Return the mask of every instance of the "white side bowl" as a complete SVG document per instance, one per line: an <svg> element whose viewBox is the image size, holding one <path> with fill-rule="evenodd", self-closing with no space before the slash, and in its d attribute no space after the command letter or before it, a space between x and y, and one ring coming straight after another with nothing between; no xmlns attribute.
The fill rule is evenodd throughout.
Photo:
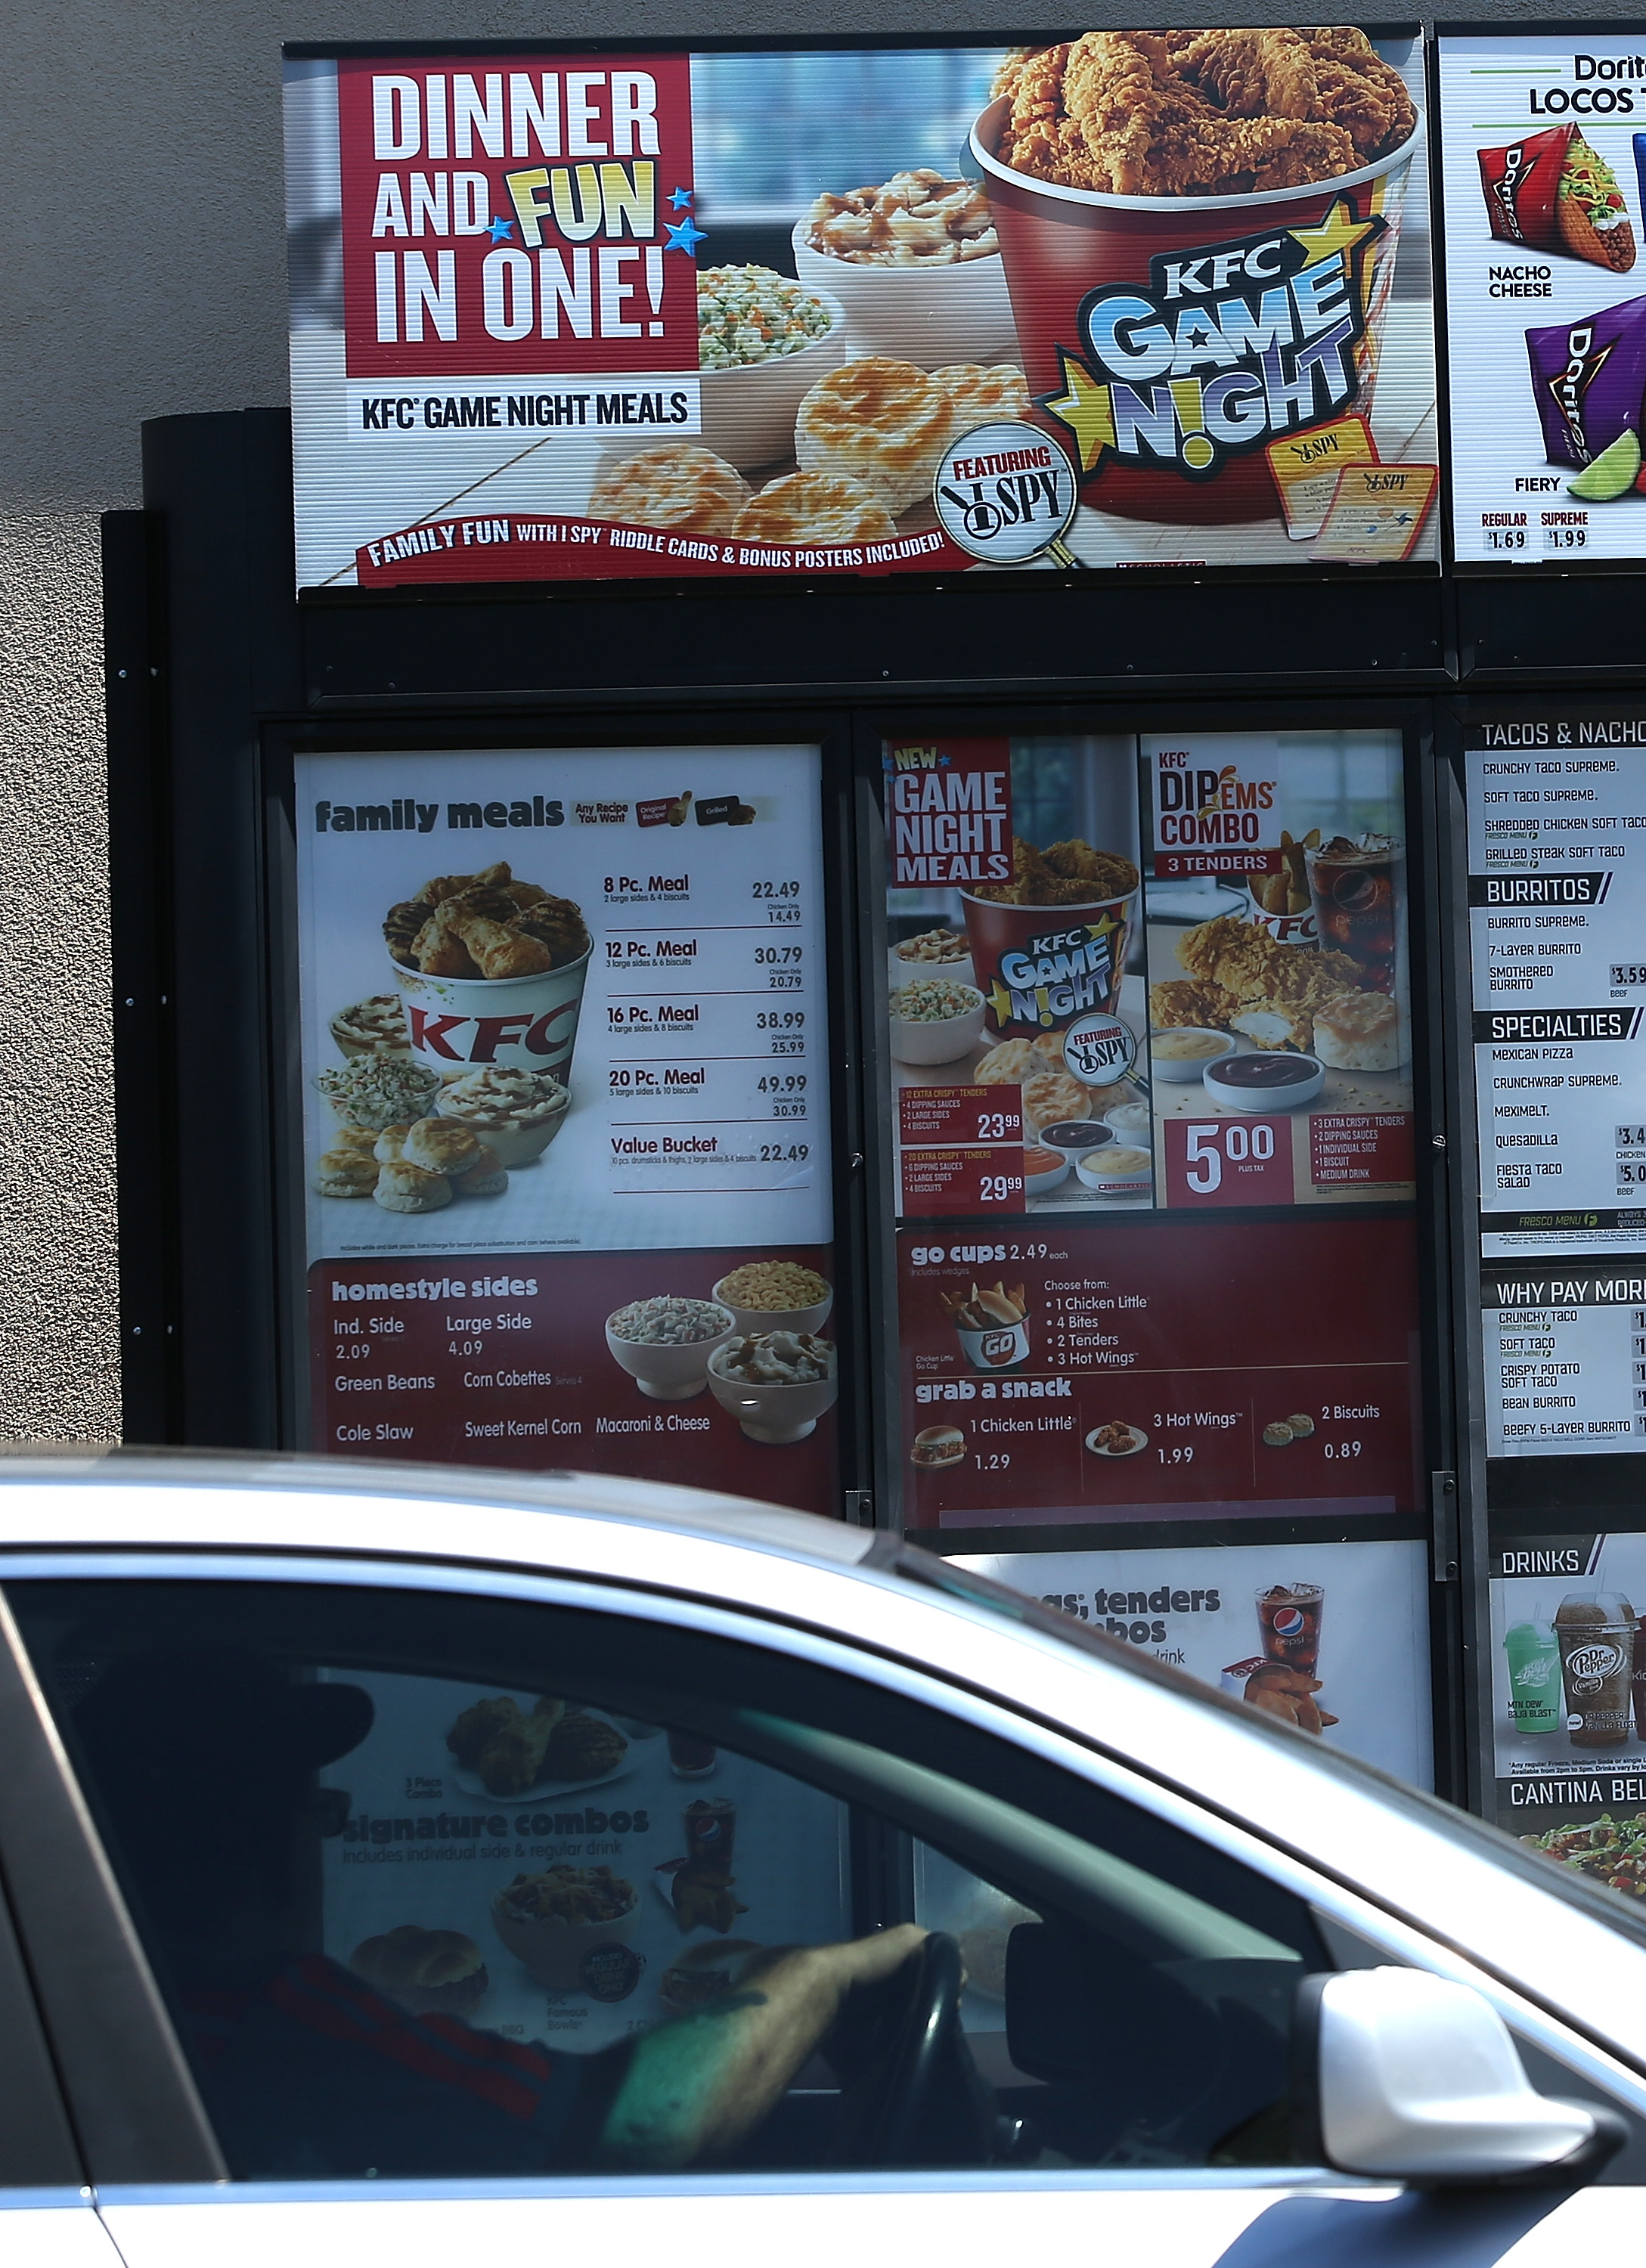
<svg viewBox="0 0 1646 2268"><path fill-rule="evenodd" d="M1090 1153L1076 1161L1076 1177L1091 1193L1104 1198L1131 1198L1148 1192L1152 1186L1152 1157L1142 1145L1119 1145ZM1123 1170L1116 1170L1117 1162L1121 1163Z"/></svg>
<svg viewBox="0 0 1646 2268"><path fill-rule="evenodd" d="M1313 1101L1322 1092L1325 1068L1316 1057L1278 1051L1272 1052L1272 1059L1309 1065L1308 1076L1274 1088L1250 1087L1229 1084L1217 1075L1223 1064L1208 1064L1204 1071L1205 1091L1223 1108L1247 1114L1267 1114L1293 1111ZM1243 1062L1260 1059L1265 1051L1240 1057Z"/></svg>
<svg viewBox="0 0 1646 2268"><path fill-rule="evenodd" d="M741 470L768 465L793 456L796 415L801 402L812 386L846 360L848 324L843 305L824 280L801 276L802 284L822 300L830 317L830 329L797 351L762 363L700 372L701 443Z"/></svg>
<svg viewBox="0 0 1646 2268"><path fill-rule="evenodd" d="M793 1443L810 1435L821 1416L837 1402L838 1387L838 1363L826 1379L790 1384L755 1385L723 1375L714 1366L724 1351L718 1345L708 1369L708 1386L717 1402L736 1418L744 1434L755 1441L777 1445Z"/></svg>
<svg viewBox="0 0 1646 2268"><path fill-rule="evenodd" d="M545 1152L566 1123L570 1102L569 1093L565 1102L544 1119L506 1127L489 1127L483 1119L465 1116L459 1108L448 1106L445 1095L436 1098L432 1114L468 1126L481 1141L491 1148L500 1165L512 1169L533 1162Z"/></svg>
<svg viewBox="0 0 1646 2268"><path fill-rule="evenodd" d="M605 1327L606 1342L612 1357L649 1397L664 1400L684 1400L700 1394L708 1380L710 1357L735 1334L737 1326L730 1311L722 1307L726 1319L725 1329L713 1337L684 1344L651 1344L625 1340L614 1334L609 1319Z"/></svg>
<svg viewBox="0 0 1646 2268"><path fill-rule="evenodd" d="M816 252L807 241L807 221L797 222L793 237L797 276L808 288L835 295L845 311L851 356L879 355L905 360L928 370L964 363L989 365L1022 361L1001 258L998 254L945 265L903 268L866 266Z"/></svg>
<svg viewBox="0 0 1646 2268"><path fill-rule="evenodd" d="M894 991L905 983L923 976L942 976L976 989L975 968L969 954L954 961L926 962L904 959L895 946L888 948L888 970L890 987Z"/></svg>
<svg viewBox="0 0 1646 2268"><path fill-rule="evenodd" d="M764 1310L742 1307L723 1295L723 1280L713 1286L710 1296L734 1317L737 1335L756 1336L779 1329L801 1335L816 1335L832 1309L834 1292L832 1285L823 1300L798 1310Z"/></svg>
<svg viewBox="0 0 1646 2268"><path fill-rule="evenodd" d="M959 1060L978 1043L983 1034L986 1006L976 986L968 986L976 1005L961 1014L935 1021L908 1021L892 1013L889 1015L891 1053L899 1062L917 1065L934 1065Z"/></svg>
<svg viewBox="0 0 1646 2268"><path fill-rule="evenodd" d="M1035 1145L1057 1160L1055 1168L1037 1174L1030 1171L1026 1164L1024 1174L1024 1194L1026 1199L1044 1194L1056 1188L1067 1179L1071 1167L1071 1157L1043 1144Z"/></svg>
<svg viewBox="0 0 1646 2268"><path fill-rule="evenodd" d="M1153 1078L1163 1082L1176 1085L1199 1085L1207 1064L1236 1051L1237 1043L1232 1035L1206 1027L1173 1027L1167 1031L1150 1033L1149 1064ZM1216 1048L1199 1057L1173 1058L1161 1056L1156 1043L1169 1038L1186 1035L1218 1042Z"/></svg>
<svg viewBox="0 0 1646 2268"><path fill-rule="evenodd" d="M582 1990L581 1964L585 1955L598 1947L624 1944L638 1925L640 1910L638 1890L629 1910L610 1923L570 1923L549 1919L522 1920L493 1905L492 1918L497 1934L507 1951L520 1961L534 1981L552 1992Z"/></svg>

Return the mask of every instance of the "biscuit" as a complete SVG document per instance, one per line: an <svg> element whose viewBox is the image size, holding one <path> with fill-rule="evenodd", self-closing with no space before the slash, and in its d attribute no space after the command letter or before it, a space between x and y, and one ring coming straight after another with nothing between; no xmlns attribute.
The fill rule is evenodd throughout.
<svg viewBox="0 0 1646 2268"><path fill-rule="evenodd" d="M371 1154L379 1162L384 1164L399 1162L402 1159L406 1138L410 1130L410 1123L400 1123L385 1128L376 1137Z"/></svg>
<svg viewBox="0 0 1646 2268"><path fill-rule="evenodd" d="M1394 1000L1380 993L1358 991L1346 993L1314 1011L1313 1050L1320 1061L1332 1067L1366 1071L1394 1071L1403 1057L1399 1012Z"/></svg>
<svg viewBox="0 0 1646 2268"><path fill-rule="evenodd" d="M1001 1042L983 1056L972 1073L973 1083L1017 1083L1045 1070L1044 1058L1037 1053L1035 1042L1019 1038Z"/></svg>
<svg viewBox="0 0 1646 2268"><path fill-rule="evenodd" d="M1022 1088L1022 1107L1025 1116L1039 1128L1063 1121L1087 1117L1090 1112L1090 1095L1083 1085L1067 1072L1043 1071L1024 1082Z"/></svg>
<svg viewBox="0 0 1646 2268"><path fill-rule="evenodd" d="M368 1158L374 1154L374 1146L378 1137L373 1129L347 1125L336 1127L330 1135L330 1146L334 1153L351 1152Z"/></svg>
<svg viewBox="0 0 1646 2268"><path fill-rule="evenodd" d="M373 1195L380 1170L374 1159L355 1149L330 1149L318 1159L314 1182L318 1194L341 1198L361 1198Z"/></svg>
<svg viewBox="0 0 1646 2268"><path fill-rule="evenodd" d="M453 1193L450 1182L439 1175L402 1160L381 1167L373 1194L376 1202L387 1211L410 1214L431 1212L450 1204Z"/></svg>
<svg viewBox="0 0 1646 2268"><path fill-rule="evenodd" d="M1290 1446L1295 1439L1290 1425L1283 1420L1266 1425L1262 1430L1262 1440L1265 1445L1273 1447Z"/></svg>
<svg viewBox="0 0 1646 2268"><path fill-rule="evenodd" d="M896 525L879 498L858 480L823 473L802 471L783 476L767 486L741 513L733 534L738 540L759 542L884 541L896 538Z"/></svg>
<svg viewBox="0 0 1646 2268"><path fill-rule="evenodd" d="M459 1120L429 1116L415 1123L406 1132L402 1153L405 1163L435 1175L462 1175L479 1163L482 1145L473 1130Z"/></svg>
<svg viewBox="0 0 1646 2268"><path fill-rule="evenodd" d="M802 400L796 420L796 456L801 470L844 475L863 483L894 516L927 496L941 451L955 430L955 407L942 387L913 364L876 355L846 363L818 382Z"/></svg>
<svg viewBox="0 0 1646 2268"><path fill-rule="evenodd" d="M948 366L932 372L932 379L948 395L955 413L955 430L958 434L973 426L998 419L1027 419L1032 408L1025 375L1020 368L1008 364L988 367L969 364Z"/></svg>
<svg viewBox="0 0 1646 2268"><path fill-rule="evenodd" d="M750 498L749 487L732 466L699 444L672 442L637 453L604 468L591 489L587 510L589 517L685 531L710 536L730 536L738 513Z"/></svg>
<svg viewBox="0 0 1646 2268"><path fill-rule="evenodd" d="M461 1191L465 1196L485 1197L503 1194L508 1188L508 1175L493 1150L483 1143L478 1145L476 1157L461 1177Z"/></svg>
<svg viewBox="0 0 1646 2268"><path fill-rule="evenodd" d="M1286 1422L1295 1440L1306 1439L1313 1435L1316 1429L1314 1420L1305 1413L1295 1413L1288 1416Z"/></svg>

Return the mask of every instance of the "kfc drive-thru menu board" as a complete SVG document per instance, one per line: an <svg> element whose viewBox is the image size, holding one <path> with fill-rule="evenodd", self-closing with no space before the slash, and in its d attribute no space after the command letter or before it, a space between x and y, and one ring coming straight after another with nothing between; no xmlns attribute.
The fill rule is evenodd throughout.
<svg viewBox="0 0 1646 2268"><path fill-rule="evenodd" d="M843 1810L833 1800L705 1739L540 1693L496 1694L431 1677L345 1674L374 1704L373 1730L346 1762L350 1811L340 1835L324 1843L323 1949L379 1991L419 2014L445 2014L510 2039L588 2053L705 2004L734 1983L741 1964L765 1946L837 1940L849 1934Z"/></svg>
<svg viewBox="0 0 1646 2268"><path fill-rule="evenodd" d="M956 1557L959 1563L1009 1585L1410 1783L1427 1786L1433 1776L1424 1550L1419 1543L1390 1541Z"/></svg>
<svg viewBox="0 0 1646 2268"><path fill-rule="evenodd" d="M1646 227L1646 56L1638 31L1533 32L1509 28L1442 36L1438 41L1450 384L1454 541L1458 560L1502 565L1638 558L1646 553L1646 476L1642 470L1642 394L1646 389L1646 271L1637 266Z"/></svg>
<svg viewBox="0 0 1646 2268"><path fill-rule="evenodd" d="M908 740L888 743L882 762L889 876L888 1037L894 1073L900 1217L1116 1220L1157 1210L1220 1214L1233 1207L1407 1201L1413 1176L1405 821L1399 736L1386 732Z"/></svg>
<svg viewBox="0 0 1646 2268"><path fill-rule="evenodd" d="M1636 1898L1646 1898L1646 1535L1588 1533L1519 1538L1495 1545L1491 1555L1492 1712L1498 1823L1556 1861Z"/></svg>
<svg viewBox="0 0 1646 2268"><path fill-rule="evenodd" d="M1050 45L695 54L493 46L427 54L292 55L285 86L299 586L641 577L875 575L1044 566L1384 565L1434 559L1437 454L1421 39L1333 27L1145 33L1097 30Z"/></svg>
<svg viewBox="0 0 1646 2268"><path fill-rule="evenodd" d="M314 1440L329 1450L503 1463L675 1472L819 1507L829 1500L838 1376L833 1338L817 752L781 747L299 757L296 792Z"/></svg>
<svg viewBox="0 0 1646 2268"><path fill-rule="evenodd" d="M1646 866L1646 725L1637 718L1515 718L1470 726L1465 762L1468 815L1470 915L1483 1248L1487 1256L1539 1264L1532 1256L1589 1255L1603 1249L1646 1251L1646 962L1639 910Z"/></svg>

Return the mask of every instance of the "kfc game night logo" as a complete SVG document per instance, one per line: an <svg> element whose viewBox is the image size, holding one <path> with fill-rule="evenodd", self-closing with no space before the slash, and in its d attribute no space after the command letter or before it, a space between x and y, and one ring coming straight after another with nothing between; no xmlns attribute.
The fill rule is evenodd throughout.
<svg viewBox="0 0 1646 2268"><path fill-rule="evenodd" d="M1365 332L1365 307L1375 246L1387 226L1381 216L1357 217L1350 200L1340 196L1320 223L1153 257L1148 284L1105 284L1088 294L1079 307L1080 352L1059 347L1064 390L1039 397L1041 406L1074 435L1083 475L1097 473L1108 460L1145 468L1170 468L1199 482L1214 478L1228 460L1340 413L1360 391L1357 345Z"/></svg>

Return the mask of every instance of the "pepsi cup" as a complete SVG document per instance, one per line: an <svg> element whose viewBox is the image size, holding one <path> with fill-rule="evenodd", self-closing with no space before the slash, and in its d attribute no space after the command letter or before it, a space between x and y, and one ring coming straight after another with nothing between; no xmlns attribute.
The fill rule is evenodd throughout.
<svg viewBox="0 0 1646 2268"><path fill-rule="evenodd" d="M1322 1585L1298 1580L1260 1590L1255 1594L1265 1657L1312 1677L1317 1674L1324 1595Z"/></svg>

